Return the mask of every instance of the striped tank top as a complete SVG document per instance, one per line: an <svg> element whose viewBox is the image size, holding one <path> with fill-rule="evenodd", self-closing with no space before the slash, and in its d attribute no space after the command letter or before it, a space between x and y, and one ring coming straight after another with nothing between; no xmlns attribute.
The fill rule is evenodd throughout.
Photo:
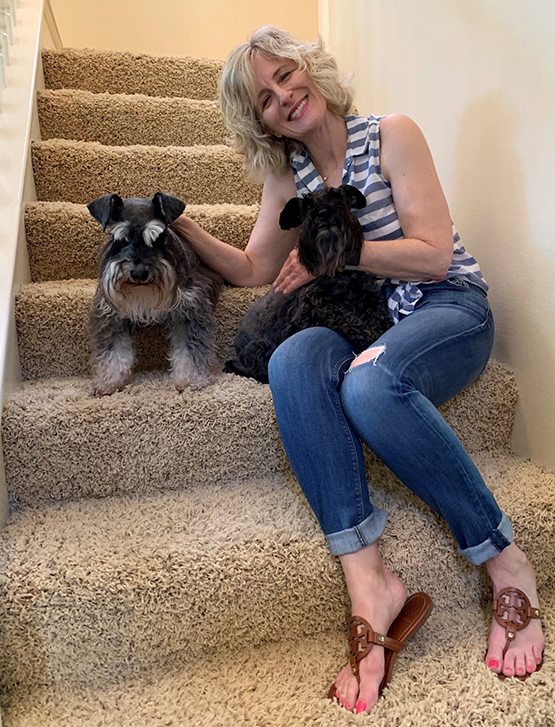
<svg viewBox="0 0 555 727"><path fill-rule="evenodd" d="M396 240L404 237L394 204L391 187L383 175L380 166L380 148L379 125L382 117L361 117L352 115L345 117L348 135L347 149L341 184L349 184L359 189L366 196L367 204L366 208L353 210L361 224L365 240ZM402 315L411 314L422 295L419 285L439 282L433 280L413 282L409 281L386 279L384 283L389 283L388 305L393 322L397 323ZM487 291L488 287L477 261L462 246L459 236L453 224L453 258L446 278L460 277ZM290 161L293 170L298 197L325 188L325 184L305 149L291 154Z"/></svg>

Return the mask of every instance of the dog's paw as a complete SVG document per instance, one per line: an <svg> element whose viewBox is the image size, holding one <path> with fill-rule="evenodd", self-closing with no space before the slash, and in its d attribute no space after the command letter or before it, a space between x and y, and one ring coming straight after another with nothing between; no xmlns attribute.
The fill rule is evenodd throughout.
<svg viewBox="0 0 555 727"><path fill-rule="evenodd" d="M196 377L186 381L182 381L174 380L174 385L177 391L181 393L187 388L193 391L198 391L202 390L208 386L214 380L210 377Z"/></svg>
<svg viewBox="0 0 555 727"><path fill-rule="evenodd" d="M110 383L103 381L94 381L90 392L91 396L99 398L105 396L109 396L119 391L122 391L125 387L125 383Z"/></svg>

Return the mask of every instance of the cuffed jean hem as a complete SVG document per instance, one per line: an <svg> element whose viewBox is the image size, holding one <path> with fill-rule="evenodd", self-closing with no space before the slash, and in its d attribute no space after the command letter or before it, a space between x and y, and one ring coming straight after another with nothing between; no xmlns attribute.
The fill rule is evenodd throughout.
<svg viewBox="0 0 555 727"><path fill-rule="evenodd" d="M356 552L367 546L372 544L380 538L385 529L388 513L374 505L371 515L358 525L347 529L326 535L326 536L332 555L337 556L346 554Z"/></svg>
<svg viewBox="0 0 555 727"><path fill-rule="evenodd" d="M512 525L506 515L502 511L502 518L500 523L496 530L494 530L488 539L479 545L464 549L458 549L458 552L464 556L468 561L476 565L480 565L489 559L496 556L513 541L513 530Z"/></svg>

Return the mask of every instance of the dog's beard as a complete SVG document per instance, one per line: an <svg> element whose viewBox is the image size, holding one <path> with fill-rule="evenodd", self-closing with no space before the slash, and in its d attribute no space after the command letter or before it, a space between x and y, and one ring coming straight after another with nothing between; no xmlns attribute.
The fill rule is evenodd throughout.
<svg viewBox="0 0 555 727"><path fill-rule="evenodd" d="M323 275L333 276L344 267L347 258L355 249L346 249L345 240L345 231L335 226L318 229L308 245L302 243L302 238L299 244L299 260L309 273L316 276Z"/></svg>
<svg viewBox="0 0 555 727"><path fill-rule="evenodd" d="M104 294L110 305L123 317L135 323L148 324L158 321L161 317L172 310L177 303L176 288L177 280L175 270L167 261L162 259L157 262L154 275L145 283L135 283L125 272L121 263L115 260L107 265L102 276L101 281Z"/></svg>

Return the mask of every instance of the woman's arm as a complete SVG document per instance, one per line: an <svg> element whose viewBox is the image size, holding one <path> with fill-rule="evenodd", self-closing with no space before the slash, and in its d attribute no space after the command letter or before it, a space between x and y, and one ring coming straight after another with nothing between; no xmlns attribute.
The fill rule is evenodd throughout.
<svg viewBox="0 0 555 727"><path fill-rule="evenodd" d="M400 115L393 115L384 118L380 124L382 172L391 185L393 198L405 239L388 241L366 241L361 255L360 268L384 277L406 280L443 280L448 270L452 259L453 243L452 224L448 208L428 146L420 129L411 119Z"/></svg>
<svg viewBox="0 0 555 727"><path fill-rule="evenodd" d="M213 237L185 214L180 216L171 226L190 243L203 261L225 279L237 286L251 287L272 283L278 274L290 251L294 248L298 238L298 230L283 231L279 226L279 216L286 202L296 194L294 179L292 170L288 170L282 174L269 176L264 185L259 216L244 251L236 248Z"/></svg>

